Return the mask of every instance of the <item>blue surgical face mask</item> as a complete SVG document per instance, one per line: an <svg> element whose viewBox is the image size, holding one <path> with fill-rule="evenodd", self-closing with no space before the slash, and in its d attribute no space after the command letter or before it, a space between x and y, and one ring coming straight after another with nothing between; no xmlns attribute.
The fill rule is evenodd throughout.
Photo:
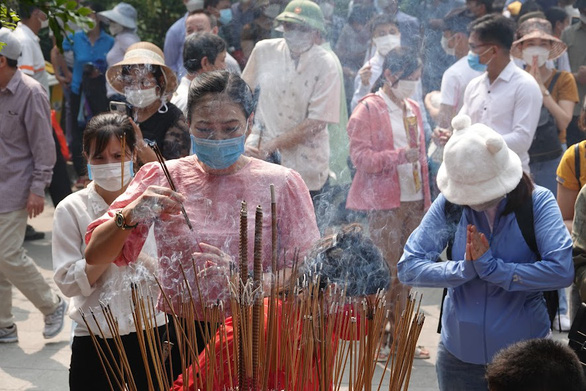
<svg viewBox="0 0 586 391"><path fill-rule="evenodd" d="M196 155L201 162L214 169L224 169L233 165L244 152L245 138L245 133L242 136L223 140L218 140L198 138L191 134L191 153Z"/></svg>
<svg viewBox="0 0 586 391"><path fill-rule="evenodd" d="M220 10L220 16L218 20L220 24L225 25L229 24L232 20L232 10L229 8L224 9Z"/></svg>
<svg viewBox="0 0 586 391"><path fill-rule="evenodd" d="M481 64L479 59L479 55L470 51L469 52L467 58L470 68L476 71L483 72L485 72L487 68L487 64Z"/></svg>

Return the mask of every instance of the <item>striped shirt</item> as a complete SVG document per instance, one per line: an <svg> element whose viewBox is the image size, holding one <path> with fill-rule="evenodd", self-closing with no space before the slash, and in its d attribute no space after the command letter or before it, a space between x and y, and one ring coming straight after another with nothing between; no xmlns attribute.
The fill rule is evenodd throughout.
<svg viewBox="0 0 586 391"><path fill-rule="evenodd" d="M50 184L56 153L50 122L50 110L48 98L42 86L30 77L24 76L21 70L17 70L5 88L0 90L0 201L0 213L6 213L20 210L26 207L28 197L31 192L44 198L44 190Z"/></svg>

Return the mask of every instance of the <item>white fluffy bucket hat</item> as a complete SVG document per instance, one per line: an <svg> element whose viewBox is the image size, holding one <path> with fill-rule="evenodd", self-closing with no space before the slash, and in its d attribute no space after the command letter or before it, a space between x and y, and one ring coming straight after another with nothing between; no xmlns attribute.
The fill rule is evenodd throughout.
<svg viewBox="0 0 586 391"><path fill-rule="evenodd" d="M522 177L522 163L517 154L508 148L502 136L487 126L479 123L471 126L471 119L466 115L458 115L452 120L453 135L445 146L444 151L443 162L439 169L437 180L438 187L447 200L457 205L478 205L494 200L511 192L519 183Z"/></svg>

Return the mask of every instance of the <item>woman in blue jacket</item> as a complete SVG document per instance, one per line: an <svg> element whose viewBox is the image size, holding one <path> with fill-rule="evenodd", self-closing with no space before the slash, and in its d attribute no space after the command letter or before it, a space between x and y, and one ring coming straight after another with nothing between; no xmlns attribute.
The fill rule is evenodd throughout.
<svg viewBox="0 0 586 391"><path fill-rule="evenodd" d="M444 160L437 177L438 186L442 193L434 202L419 226L409 238L398 266L398 277L405 285L449 288L443 304L442 325L436 368L440 390L488 390L484 375L485 368L497 351L520 340L545 337L550 333L550 321L542 292L570 286L573 278L572 241L565 227L555 199L549 190L533 185L528 175L523 173L520 158L508 148L499 134L482 124L470 125L470 117L458 115L453 122L454 134L444 149ZM533 206L533 224L537 253L527 243L516 219L519 209L528 203ZM436 262L452 237L451 261ZM455 211L454 204L463 206L456 219L448 217Z"/></svg>

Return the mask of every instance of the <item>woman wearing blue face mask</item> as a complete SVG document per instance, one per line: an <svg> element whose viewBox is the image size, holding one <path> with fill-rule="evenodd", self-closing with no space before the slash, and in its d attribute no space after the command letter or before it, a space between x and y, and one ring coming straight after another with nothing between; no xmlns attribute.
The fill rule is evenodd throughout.
<svg viewBox="0 0 586 391"><path fill-rule="evenodd" d="M143 289L158 289L153 279L148 277L154 269L154 237L147 240L135 264L123 267L112 265L93 266L86 263L84 254L85 246L84 236L88 225L104 213L115 199L125 191L134 174L133 161L136 154L136 135L131 122L127 117L117 113L105 113L92 118L84 132L83 152L88 162L88 172L93 181L84 189L72 194L59 203L54 216L54 233L52 243L54 279L63 294L72 300L69 313L74 322L71 363L69 374L70 390L100 390L111 389L90 334L101 335L100 329L105 332L104 339L100 339L101 348L105 350L107 345L116 352L115 344L100 307L100 301L109 305L113 315L118 318L118 328L133 374L137 389L148 389L148 382L141 355L135 328L130 315L131 290L129 282L136 282ZM150 318L160 326L165 324L164 313L158 312ZM89 330L82 318L82 311L88 314ZM89 316L90 309L94 311L98 324ZM166 331L163 325L158 331L162 336Z"/></svg>
<svg viewBox="0 0 586 391"><path fill-rule="evenodd" d="M159 280L176 313L181 314L182 276L179 265L183 266L191 286L195 286L194 264L199 277L202 295L193 297L198 321L204 321L202 306L227 300L226 276L230 276L230 267L239 254L239 214L242 200L253 206L261 205L263 209L263 266L266 282L270 281L271 265L271 203L270 184L274 185L277 205L278 225L278 268L282 270L292 266L294 251L298 250L300 260L319 236L312 204L308 190L299 174L290 169L242 155L246 135L253 118L254 103L251 90L240 77L225 71L211 71L197 76L191 83L188 98L188 118L195 155L166 162L177 191L172 191L159 164L149 163L142 167L128 189L111 206L107 213L89 226L86 258L91 265L107 265L113 262L120 265L133 264L150 227L154 227L159 261ZM248 240L252 244L254 235L254 213L249 209ZM180 210L183 205L194 229L188 227ZM159 308L172 312L164 298L159 298ZM253 257L251 245L248 250L251 271ZM230 316L229 306L225 306L225 316ZM200 340L199 347L206 345Z"/></svg>

